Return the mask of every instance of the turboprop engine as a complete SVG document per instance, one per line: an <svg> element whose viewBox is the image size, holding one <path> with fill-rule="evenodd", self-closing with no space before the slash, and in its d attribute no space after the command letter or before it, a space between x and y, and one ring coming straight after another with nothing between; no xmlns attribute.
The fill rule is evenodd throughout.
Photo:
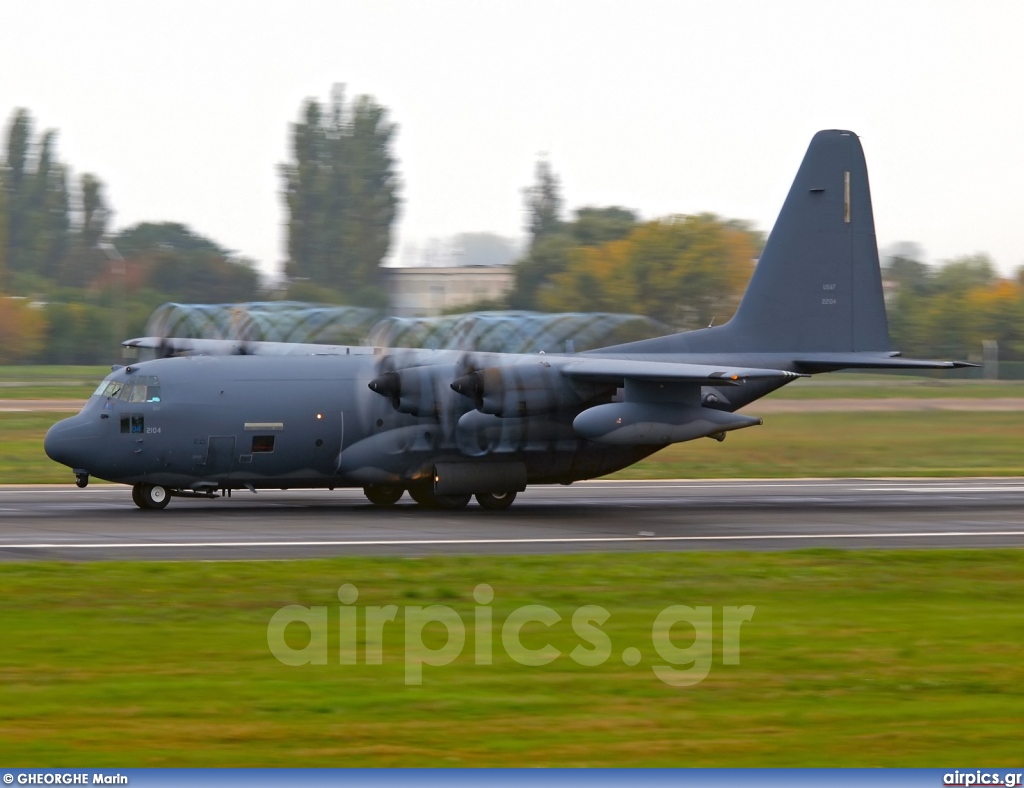
<svg viewBox="0 0 1024 788"><path fill-rule="evenodd" d="M522 417L547 413L557 410L577 407L601 391L602 387L587 383L575 383L566 378L559 370L546 361L533 361L526 363L481 369L459 377L450 385L454 391L472 400L475 408L483 413L504 417Z"/></svg>
<svg viewBox="0 0 1024 788"><path fill-rule="evenodd" d="M409 367L383 373L369 382L368 386L372 391L388 398L395 410L416 416L437 417L442 407L441 399L445 391L445 386L455 373L455 365L428 365Z"/></svg>

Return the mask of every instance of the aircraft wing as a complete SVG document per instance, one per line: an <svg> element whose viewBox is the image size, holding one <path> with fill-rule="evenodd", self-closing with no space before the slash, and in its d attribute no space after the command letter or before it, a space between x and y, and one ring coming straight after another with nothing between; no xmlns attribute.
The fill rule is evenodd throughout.
<svg viewBox="0 0 1024 788"><path fill-rule="evenodd" d="M241 340L180 338L151 336L130 339L122 342L122 347L153 350L160 356L181 355L368 355L377 353L374 348L362 346L332 345Z"/></svg>
<svg viewBox="0 0 1024 788"><path fill-rule="evenodd" d="M772 379L783 380L809 376L804 374L782 370L640 360L586 358L557 365L562 374L576 379L620 385L627 379L658 382L697 383L704 385L739 385L749 379Z"/></svg>

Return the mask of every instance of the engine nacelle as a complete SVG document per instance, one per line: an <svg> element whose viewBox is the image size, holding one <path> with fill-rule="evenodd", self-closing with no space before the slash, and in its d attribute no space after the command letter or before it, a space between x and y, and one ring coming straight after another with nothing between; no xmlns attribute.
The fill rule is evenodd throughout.
<svg viewBox="0 0 1024 788"><path fill-rule="evenodd" d="M544 361L523 364L486 368L460 377L450 385L453 390L471 399L475 408L481 412L501 417L522 417L546 413L564 408L571 408L582 403L587 392L579 390L562 375L559 370Z"/></svg>
<svg viewBox="0 0 1024 788"><path fill-rule="evenodd" d="M731 413L695 405L675 405L666 403L622 402L601 405L585 410L574 419L573 426L577 434L594 442L617 445L656 445L687 441L762 424L760 418Z"/></svg>
<svg viewBox="0 0 1024 788"><path fill-rule="evenodd" d="M445 385L451 378L454 373L454 367L447 365L434 365L413 367L387 372L371 380L367 386L373 391L388 398L395 410L416 416L436 417L442 407L441 398L445 390Z"/></svg>

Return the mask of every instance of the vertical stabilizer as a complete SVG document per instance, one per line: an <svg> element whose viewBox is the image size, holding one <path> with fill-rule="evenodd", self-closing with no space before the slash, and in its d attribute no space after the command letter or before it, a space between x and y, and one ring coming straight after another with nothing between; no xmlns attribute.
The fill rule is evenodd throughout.
<svg viewBox="0 0 1024 788"><path fill-rule="evenodd" d="M746 350L800 352L886 351L890 348L866 164L859 138L850 131L830 130L818 132L812 140L738 310L729 325L730 333Z"/></svg>

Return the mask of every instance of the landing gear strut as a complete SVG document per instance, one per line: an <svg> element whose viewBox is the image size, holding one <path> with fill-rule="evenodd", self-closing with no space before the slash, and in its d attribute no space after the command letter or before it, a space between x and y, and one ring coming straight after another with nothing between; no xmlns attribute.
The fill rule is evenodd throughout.
<svg viewBox="0 0 1024 788"><path fill-rule="evenodd" d="M168 505L170 498L170 492L166 487L151 484L137 483L132 487L132 498L134 503L141 509L157 510L163 509Z"/></svg>

